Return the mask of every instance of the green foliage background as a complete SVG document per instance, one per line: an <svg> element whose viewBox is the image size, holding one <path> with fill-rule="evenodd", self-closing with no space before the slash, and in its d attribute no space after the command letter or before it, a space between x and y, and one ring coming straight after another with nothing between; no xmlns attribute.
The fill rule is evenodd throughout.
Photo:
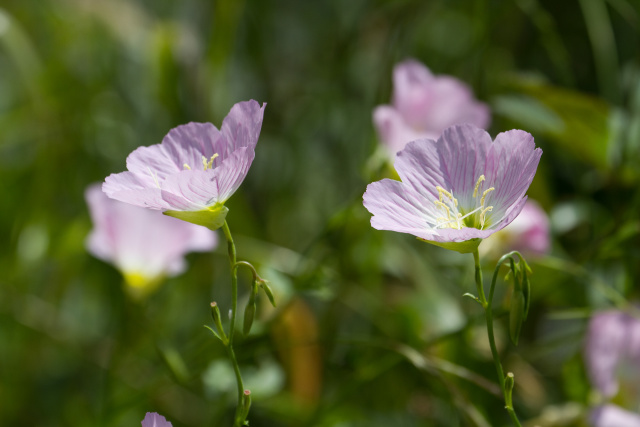
<svg viewBox="0 0 640 427"><path fill-rule="evenodd" d="M497 299L497 332L506 369L516 374L515 407L530 426L584 426L592 400L581 356L585 324L593 311L637 300L640 259L640 168L640 4L634 0L395 0L303 1L285 0L4 0L0 6L0 251L0 426L136 426L148 410L163 413L175 426L229 425L234 406L233 377L222 348L201 325L210 322L209 301L229 307L229 272L223 244L212 254L190 254L188 272L167 282L146 301L130 301L117 271L87 254L83 242L91 227L83 195L86 186L124 168L126 155L138 146L158 143L171 127L191 121L210 121L218 126L234 102L250 99L268 103L255 161L245 182L229 202L228 221L236 239L239 258L251 261L273 285L280 305L275 311L261 301L256 331L240 341L237 351L255 399L250 418L251 426L501 426L509 423L502 401L491 393L496 381L479 306L460 295L473 290L473 258L421 243L409 236L373 230L360 200L367 184L389 173L373 156L378 146L371 119L373 107L390 101L392 66L410 56L423 62L437 74L451 74L468 83L493 109L492 135L515 127L530 131L545 154L529 194L550 213L554 236L552 255L532 261L533 307L518 348L509 344L504 315L508 294L502 284ZM637 406L640 396L625 395L622 399ZM496 260L484 260L487 275ZM249 278L240 278L244 295Z"/></svg>

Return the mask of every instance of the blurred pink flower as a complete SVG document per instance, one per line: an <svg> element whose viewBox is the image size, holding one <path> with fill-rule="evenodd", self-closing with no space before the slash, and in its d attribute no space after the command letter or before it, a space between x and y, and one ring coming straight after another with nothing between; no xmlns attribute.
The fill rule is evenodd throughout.
<svg viewBox="0 0 640 427"><path fill-rule="evenodd" d="M606 311L593 316L589 324L586 340L585 351L585 360L588 373L592 383L605 398L614 397L619 391L619 372L626 369L628 375L640 376L640 319L621 311Z"/></svg>
<svg viewBox="0 0 640 427"><path fill-rule="evenodd" d="M483 242L479 249L481 255L496 258L510 251L516 250L522 253L525 257L530 256L538 256L546 254L550 251L550 246L551 242L549 218L543 209L534 200L528 199L519 215L514 220L511 224L494 234L492 238Z"/></svg>
<svg viewBox="0 0 640 427"><path fill-rule="evenodd" d="M413 234L420 239L439 246L465 253L476 251L481 240L504 228L518 216L527 199L525 194L535 175L542 151L536 147L533 138L529 133L519 130L513 130L499 134L493 141L487 132L474 126L468 124L453 126L445 130L437 140L424 139L413 141L397 154L394 166L402 181L387 179L369 184L363 198L365 207L372 213L371 224L373 228Z"/></svg>
<svg viewBox="0 0 640 427"><path fill-rule="evenodd" d="M590 420L591 425L595 427L640 427L640 415L623 409L615 405L608 404L597 408L591 413Z"/></svg>
<svg viewBox="0 0 640 427"><path fill-rule="evenodd" d="M189 251L208 251L214 248L217 242L216 233L205 228L162 215L160 212L149 210L110 199L102 191L98 183L87 188L85 196L94 227L87 239L86 244L89 252L100 259L113 264L124 276L128 285L128 290L135 296L143 296L153 290L165 276L174 276L184 271L186 267L184 256Z"/></svg>
<svg viewBox="0 0 640 427"><path fill-rule="evenodd" d="M166 135L161 144L139 147L127 157L127 171L106 177L102 190L111 198L135 205L152 209L162 210L165 214L215 230L223 225L228 209L223 205L239 187L247 174L255 155L254 151L260 133L265 105L261 107L255 100L235 104L225 119L220 130L210 123L191 123L174 128Z"/></svg>
<svg viewBox="0 0 640 427"><path fill-rule="evenodd" d="M142 427L172 427L172 424L169 422L162 416L155 412L153 413L146 413L146 415L142 422Z"/></svg>
<svg viewBox="0 0 640 427"><path fill-rule="evenodd" d="M596 314L591 319L587 332L585 348L585 361L586 369L592 384L606 400L618 396L622 396L622 401L632 400L632 406L636 408L640 394L640 324L640 319L621 311L612 310ZM614 405L606 404L595 409L591 416L592 425L596 427L613 427L640 426L640 415L625 410ZM621 393L621 383L625 385Z"/></svg>
<svg viewBox="0 0 640 427"><path fill-rule="evenodd" d="M446 75L434 76L427 67L415 60L410 59L396 65L393 72L393 88L392 105L377 106L373 114L373 121L379 135L391 155L401 150L408 142L418 139L437 139L446 128L456 124L468 123L484 129L490 124L490 112L488 106L474 99L471 89L461 81Z"/></svg>

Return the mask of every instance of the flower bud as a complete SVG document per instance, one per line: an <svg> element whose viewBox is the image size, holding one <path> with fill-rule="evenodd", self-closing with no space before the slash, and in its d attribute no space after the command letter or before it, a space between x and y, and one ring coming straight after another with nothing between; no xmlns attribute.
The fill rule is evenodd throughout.
<svg viewBox="0 0 640 427"><path fill-rule="evenodd" d="M216 302L211 302L211 312L214 323L220 335L221 339L226 346L227 342L227 341L223 326L222 325L220 312Z"/></svg>
<svg viewBox="0 0 640 427"><path fill-rule="evenodd" d="M266 280L262 279L260 281L260 287L262 288L273 307L276 307L276 304L275 299L273 293L271 289L268 285Z"/></svg>
<svg viewBox="0 0 640 427"><path fill-rule="evenodd" d="M510 308L510 317L509 315L510 324L509 331L511 340L515 346L517 345L523 321L524 321L525 305L525 300L524 293L519 289L515 289L512 298Z"/></svg>

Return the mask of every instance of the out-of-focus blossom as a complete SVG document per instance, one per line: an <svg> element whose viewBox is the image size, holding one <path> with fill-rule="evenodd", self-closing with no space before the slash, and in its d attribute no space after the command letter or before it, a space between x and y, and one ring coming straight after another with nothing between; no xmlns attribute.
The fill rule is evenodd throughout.
<svg viewBox="0 0 640 427"><path fill-rule="evenodd" d="M210 123L191 123L174 128L166 135L161 144L138 148L127 157L127 171L107 176L102 190L111 198L142 207L164 211L165 214L215 230L223 225L228 209L223 205L239 187L246 176L255 155L254 150L260 133L265 105L261 107L255 100L235 104L225 119L220 130Z"/></svg>
<svg viewBox="0 0 640 427"><path fill-rule="evenodd" d="M593 315L588 328L585 347L585 363L591 383L606 400L621 394L623 401L630 401L635 408L640 398L640 319L622 311L608 311ZM607 404L593 410L591 419L592 425L596 427L613 427L640 426L640 415L625 410L614 405Z"/></svg>
<svg viewBox="0 0 640 427"><path fill-rule="evenodd" d="M485 241L479 248L480 255L496 258L507 252L517 250L526 256L539 256L548 253L550 249L550 231L549 218L543 209L534 200L528 199L521 212L513 222L503 229L496 233L492 238Z"/></svg>
<svg viewBox="0 0 640 427"><path fill-rule="evenodd" d="M615 405L608 404L595 409L591 414L590 421L591 425L595 427L640 427L640 415L623 409Z"/></svg>
<svg viewBox="0 0 640 427"><path fill-rule="evenodd" d="M517 129L499 134L493 142L487 132L472 125L457 125L446 129L437 141L426 139L410 142L396 157L395 168L403 182L387 179L370 184L364 195L364 205L373 215L371 222L373 228L413 234L420 239L439 246L465 253L476 251L481 240L500 230L512 222L521 211L527 199L525 194L535 174L542 152L534 143L533 137L528 133Z"/></svg>
<svg viewBox="0 0 640 427"><path fill-rule="evenodd" d="M146 413L145 418L141 421L142 427L172 427L172 424L169 422L162 416L155 412L153 413Z"/></svg>
<svg viewBox="0 0 640 427"><path fill-rule="evenodd" d="M392 105L383 105L376 108L373 114L373 121L381 139L392 156L409 142L418 139L437 139L446 128L456 124L468 123L485 129L490 123L490 114L488 106L474 99L471 89L464 83L450 76L434 76L427 67L415 60L409 59L395 66L393 74L393 94Z"/></svg>
<svg viewBox="0 0 640 427"><path fill-rule="evenodd" d="M203 227L183 222L171 217L163 216L160 212L149 210L110 199L102 191L98 183L86 189L85 195L94 227L86 241L88 251L98 258L113 264L124 276L128 285L128 290L135 296L144 296L154 289L165 276L174 276L184 271L186 267L184 256L189 251L209 251L216 245L217 239L214 232Z"/></svg>
<svg viewBox="0 0 640 427"><path fill-rule="evenodd" d="M619 390L619 379L622 372L627 379L634 378L640 380L640 319L622 311L608 311L594 315L591 320L588 329L585 348L585 360L588 373L593 385L603 396L608 398L616 395Z"/></svg>

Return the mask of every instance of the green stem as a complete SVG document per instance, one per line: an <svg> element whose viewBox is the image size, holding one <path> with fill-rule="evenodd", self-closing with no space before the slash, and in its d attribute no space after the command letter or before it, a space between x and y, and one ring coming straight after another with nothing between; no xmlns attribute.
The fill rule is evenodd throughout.
<svg viewBox="0 0 640 427"><path fill-rule="evenodd" d="M234 423L234 427L242 426L245 418L242 413L244 387L238 363L233 348L233 341L235 328L238 294L236 250L230 230L226 221L225 221L222 228L227 240L228 248L228 252L231 270L232 296L232 307L229 333L227 349L230 358L234 368L238 391L238 401Z"/></svg>
<svg viewBox="0 0 640 427"><path fill-rule="evenodd" d="M475 278L479 296L478 298L485 311L485 316L489 342L494 363L497 373L500 387L503 393L505 401L505 406L513 422L516 427L522 427L515 412L512 403L511 390L507 390L505 386L505 375L499 357L495 340L493 326L492 303L497 275L500 266L504 258L499 262L494 274L489 294L489 299L487 300L484 293L483 279L478 250L477 249L473 252L475 264Z"/></svg>

